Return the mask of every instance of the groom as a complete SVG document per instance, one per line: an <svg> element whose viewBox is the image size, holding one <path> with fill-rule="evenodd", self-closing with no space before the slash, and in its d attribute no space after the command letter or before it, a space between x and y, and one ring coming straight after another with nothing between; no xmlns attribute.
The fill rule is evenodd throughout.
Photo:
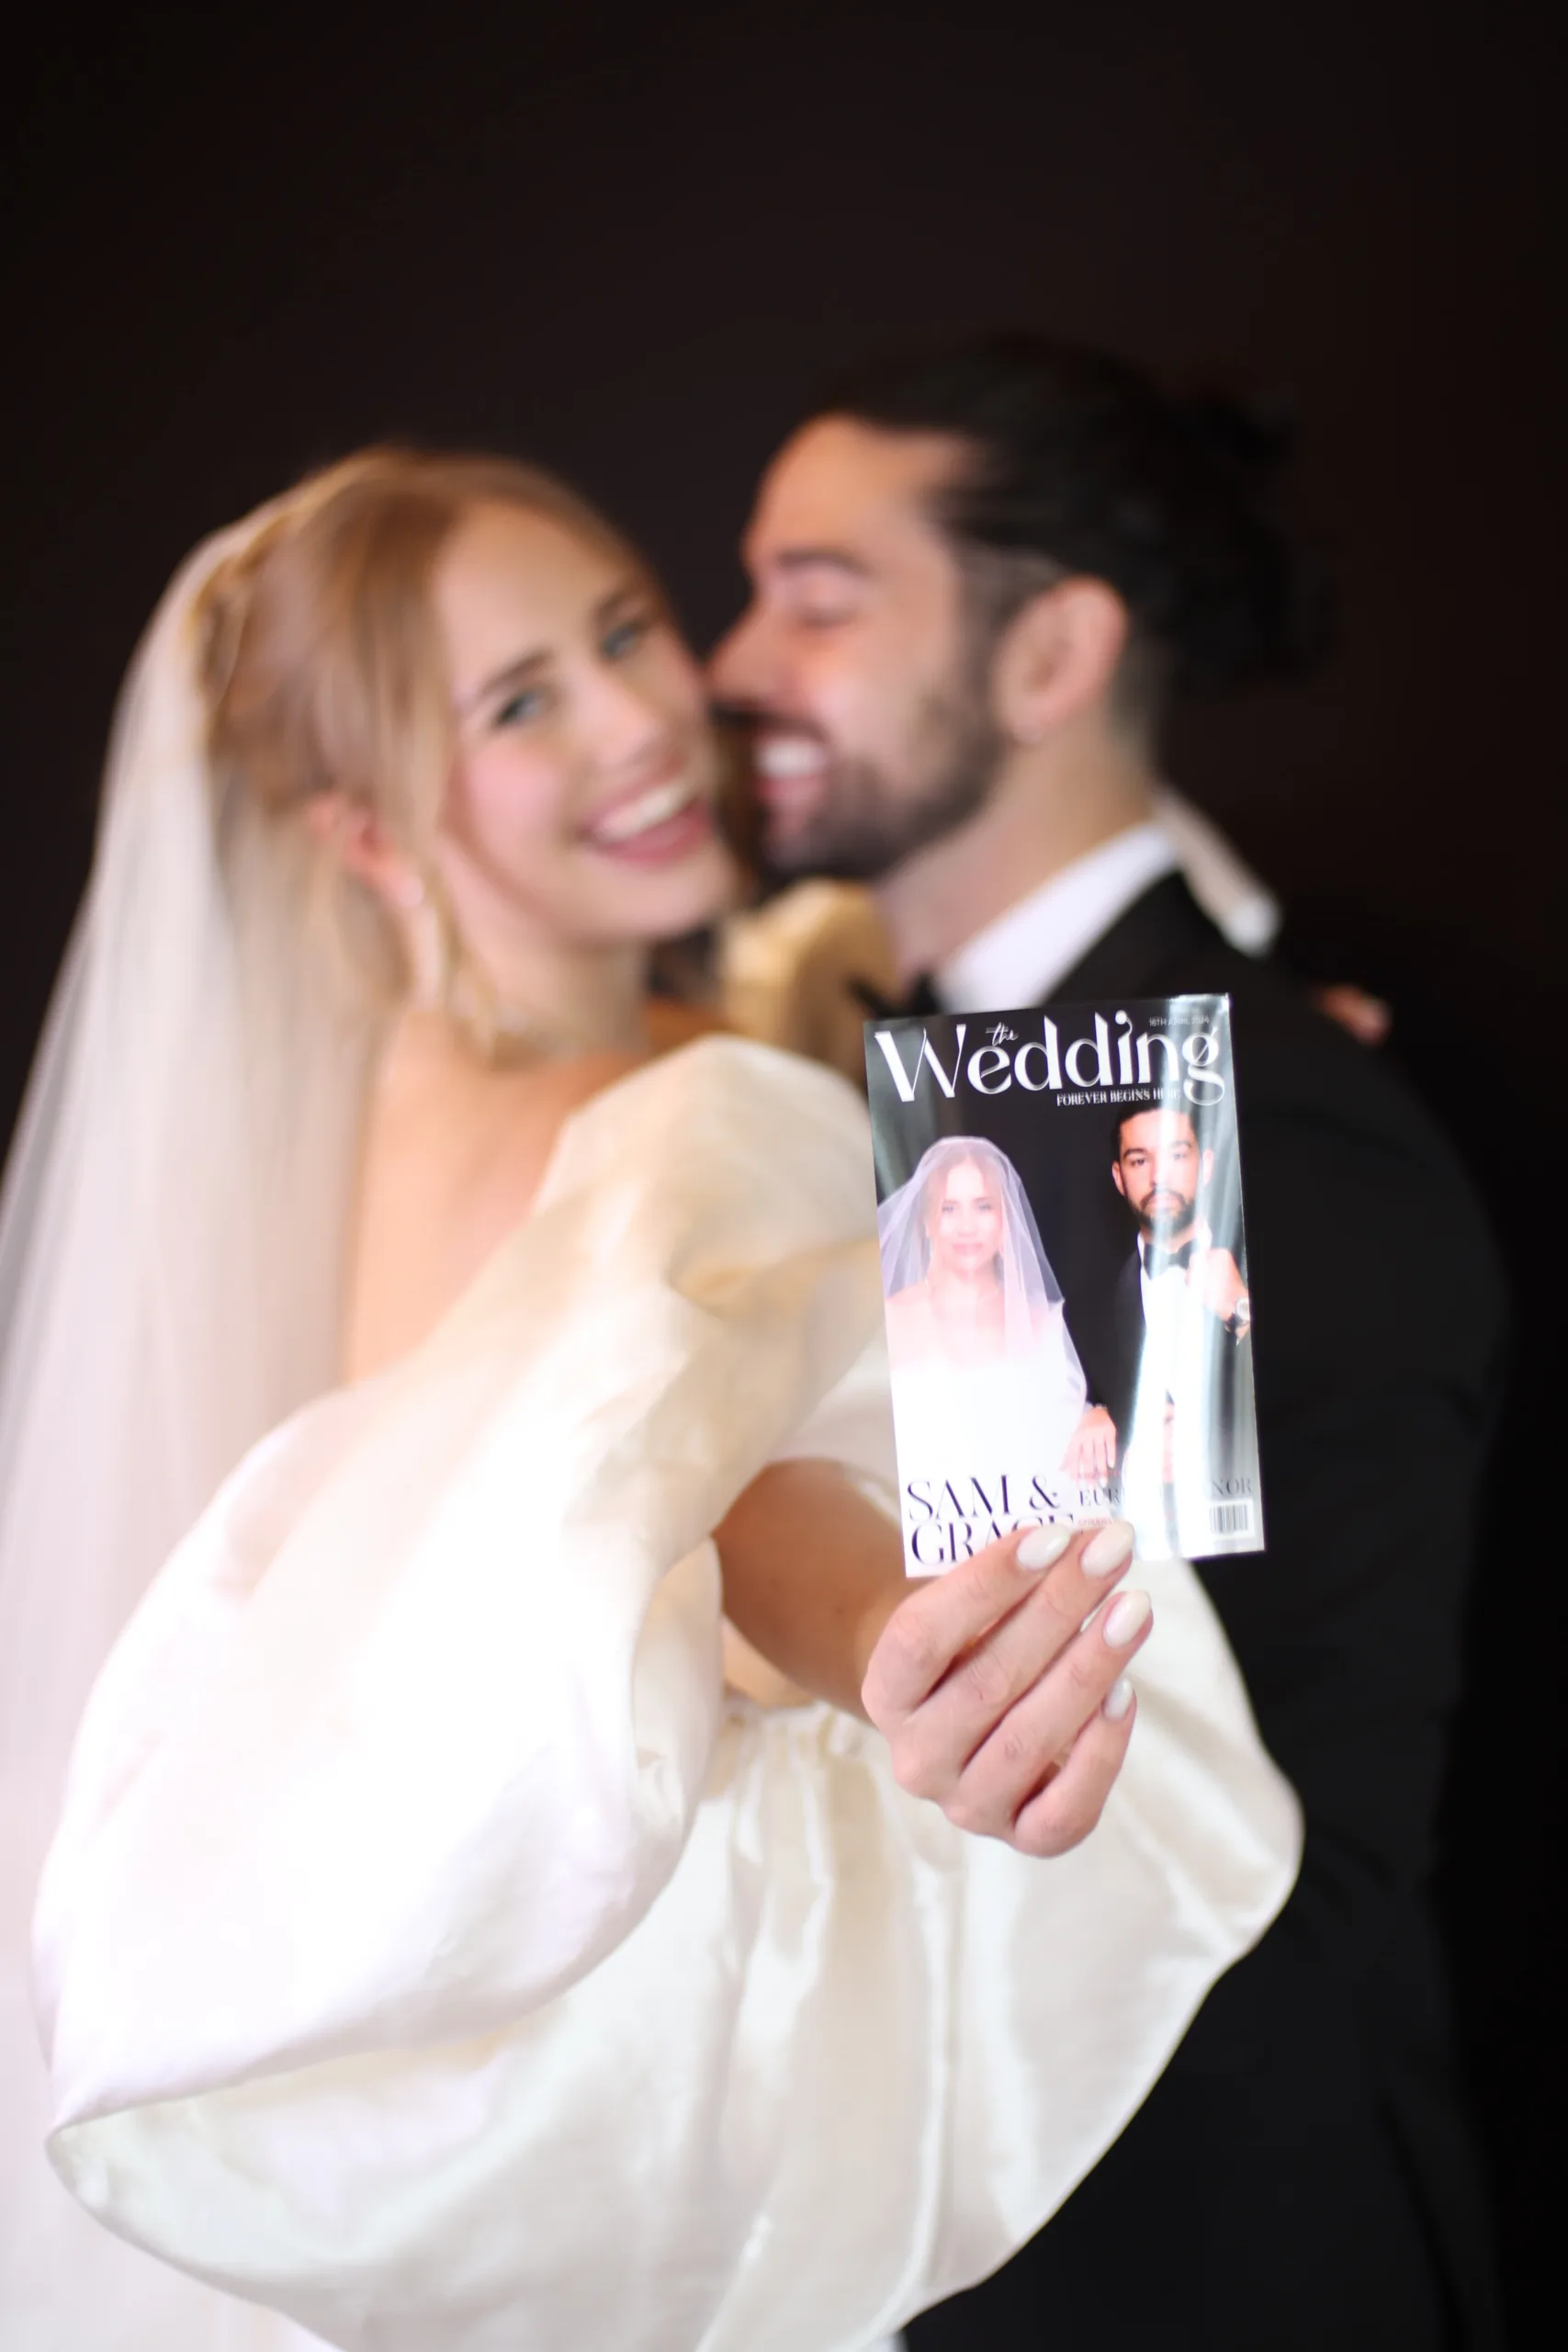
<svg viewBox="0 0 1568 2352"><path fill-rule="evenodd" d="M1426 1898L1480 1470L1496 1381L1502 1312L1491 1244L1447 1146L1381 1064L1309 1007L1275 966L1235 954L1196 907L1152 813L1162 717L1181 686L1261 674L1289 655L1296 602L1287 550L1255 510L1241 420L1173 402L1111 360L1016 337L866 370L811 412L766 472L744 545L753 602L716 658L716 691L750 718L773 868L868 880L913 1001L964 1012L1058 1000L1229 990L1238 1064L1267 1551L1199 1565L1237 1655L1266 1741L1302 1794L1309 1829L1301 1883L1277 1925L1213 1992L1143 2110L1046 2230L993 2279L914 2324L915 2351L1053 2343L1166 2352L1425 2352L1497 2342L1485 2214L1451 2073L1444 1979Z"/></svg>
<svg viewBox="0 0 1568 2352"><path fill-rule="evenodd" d="M1192 1109L1179 1101L1116 1114L1109 1136L1110 1179L1136 1227L1134 1243L1111 1283L1079 1291L1069 1289L1066 1316L1087 1378L1091 1404L1108 1417L1116 1435L1118 1466L1127 1483L1134 1481L1134 1453L1148 1453L1155 1482L1171 1485L1173 1454L1182 1450L1181 1423L1190 1428L1208 1477L1229 1478L1238 1399L1236 1370L1250 1353L1251 1301L1245 1276L1225 1235L1212 1232L1204 1209L1215 1197L1213 1149L1201 1139ZM1136 1408L1145 1398L1147 1421Z"/></svg>

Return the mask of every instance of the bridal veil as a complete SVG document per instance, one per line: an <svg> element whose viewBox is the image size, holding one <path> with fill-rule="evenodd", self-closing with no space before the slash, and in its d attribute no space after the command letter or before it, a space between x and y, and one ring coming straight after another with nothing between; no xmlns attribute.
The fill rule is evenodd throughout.
<svg viewBox="0 0 1568 2352"><path fill-rule="evenodd" d="M42 2158L44 2074L27 1991L28 1921L73 1735L96 1672L156 1569L250 1444L335 1375L341 1250L369 1031L308 910L289 831L217 796L207 764L197 669L198 597L215 572L293 508L284 501L204 544L174 580L137 652L116 714L92 872L36 1057L0 1199L0 2116L4 2117L0 2321L39 2304L25 2352L79 2352L87 2340L64 2313L43 2310L67 2268L132 2258L80 2222ZM176 2306L147 2345L250 2343L224 2332L166 2333L190 2314ZM140 2346L133 2312L118 2306L126 2347Z"/></svg>
<svg viewBox="0 0 1568 2352"><path fill-rule="evenodd" d="M928 1280L931 1267L931 1219L937 1193L953 1169L971 1163L978 1167L996 1193L999 1208L1000 1238L995 1262L1002 1306L1002 1335L1006 1354L1016 1357L1032 1352L1050 1310L1061 1308L1063 1295L1043 1244L1029 1196L1010 1159L988 1138L952 1135L940 1137L926 1148L909 1179L880 1204L877 1216L884 1293L888 1299ZM1060 1340L1064 1368L1077 1385L1081 1406L1083 1377L1077 1352L1064 1327Z"/></svg>

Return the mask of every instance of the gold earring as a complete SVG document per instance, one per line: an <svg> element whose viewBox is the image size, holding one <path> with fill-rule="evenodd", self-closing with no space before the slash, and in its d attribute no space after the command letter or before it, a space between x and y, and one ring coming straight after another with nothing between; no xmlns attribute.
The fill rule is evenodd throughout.
<svg viewBox="0 0 1568 2352"><path fill-rule="evenodd" d="M434 870L424 865L419 868L419 906L424 910L433 933L434 971L426 1003L443 1016L464 1043L488 1066L500 1067L545 1058L574 1050L571 1039L549 1032L534 1015L502 1002L492 982L463 943L448 895Z"/></svg>

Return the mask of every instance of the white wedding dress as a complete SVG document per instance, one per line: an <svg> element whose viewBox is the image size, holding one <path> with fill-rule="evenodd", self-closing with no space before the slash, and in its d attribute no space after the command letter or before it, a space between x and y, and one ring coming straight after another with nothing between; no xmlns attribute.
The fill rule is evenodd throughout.
<svg viewBox="0 0 1568 2352"><path fill-rule="evenodd" d="M1053 1508L1077 1520L1094 1514L1092 1491L1068 1477L1061 1465L1085 1408L1083 1374L1068 1353L1060 1304L1044 1311L1033 1347L978 1363L952 1362L931 1351L893 1371L891 1386L908 1569L912 1575L953 1564L951 1533L935 1545L942 1530L967 1525L975 1531L974 1549L989 1539L992 1526L1003 1533L1050 1516ZM966 1556L962 1538L955 1557Z"/></svg>
<svg viewBox="0 0 1568 2352"><path fill-rule="evenodd" d="M1235 1668L1196 1579L1180 1563L1149 1569L1157 1627L1136 1668L1141 1711L1127 1765L1094 1837L1050 1864L964 1835L896 1785L878 1735L820 1703L769 1712L723 1690L717 1565L705 1531L770 1457L826 1453L891 1493L893 1468L864 1107L834 1078L758 1046L715 1039L652 1065L572 1116L534 1211L425 1346L386 1374L308 1407L253 1451L171 1560L110 1657L88 1709L39 1911L39 1981L58 2106L51 2154L77 2199L113 2230L203 2279L286 2312L334 2345L387 2352L852 2352L1004 2260L1063 2199L1140 2103L1214 1978L1254 1941L1286 1897L1299 1852L1295 1801L1259 1747Z"/></svg>

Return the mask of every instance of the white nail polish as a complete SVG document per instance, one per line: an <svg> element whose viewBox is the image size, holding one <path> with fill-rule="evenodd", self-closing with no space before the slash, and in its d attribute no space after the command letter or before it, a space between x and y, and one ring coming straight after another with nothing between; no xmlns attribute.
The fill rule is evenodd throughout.
<svg viewBox="0 0 1568 2352"><path fill-rule="evenodd" d="M1153 1612L1148 1594L1139 1589L1119 1594L1106 1611L1104 1619L1104 1638L1108 1646L1118 1648L1127 1646L1142 1630Z"/></svg>
<svg viewBox="0 0 1568 2352"><path fill-rule="evenodd" d="M1085 1548L1081 1564L1086 1572L1092 1575L1103 1575L1122 1566L1132 1556L1135 1532L1130 1523L1121 1521L1113 1521L1101 1528Z"/></svg>
<svg viewBox="0 0 1568 2352"><path fill-rule="evenodd" d="M1111 1722L1120 1722L1125 1717L1133 1703L1134 1690L1131 1682L1125 1678L1120 1678L1112 1686L1102 1703L1102 1713Z"/></svg>
<svg viewBox="0 0 1568 2352"><path fill-rule="evenodd" d="M1027 1569L1041 1570L1049 1566L1062 1556L1071 1542L1073 1530L1042 1525L1027 1532L1018 1545L1014 1556L1017 1566Z"/></svg>

